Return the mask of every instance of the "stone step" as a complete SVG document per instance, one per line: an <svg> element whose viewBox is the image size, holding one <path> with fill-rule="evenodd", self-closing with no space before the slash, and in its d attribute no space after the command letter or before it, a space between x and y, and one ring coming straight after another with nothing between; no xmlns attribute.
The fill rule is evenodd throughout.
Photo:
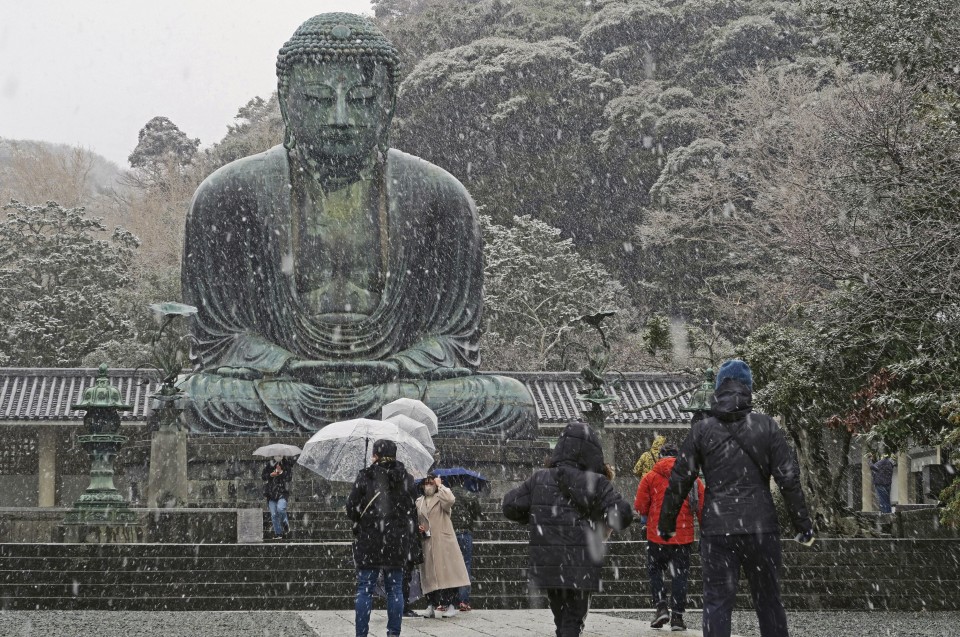
<svg viewBox="0 0 960 637"><path fill-rule="evenodd" d="M0 608L116 608L152 610L352 608L354 575L350 544L282 544L266 545L0 545ZM834 550L785 551L782 585L788 609L838 608L919 610L925 602L930 610L960 607L960 577L955 569L958 541L919 545L923 550L911 553L909 544L873 546L898 546L899 554L883 550L864 550L867 545L841 541L824 541L823 546ZM476 608L526 608L530 603L527 579L527 543L476 543L473 597ZM594 608L621 608L646 606L649 593L643 542L613 542L608 545L608 564L602 571L604 590L593 601ZM690 588L694 608L702 587L697 555L693 554ZM860 561L837 565L839 556L860 556ZM863 559L879 556L891 559L886 563L863 563ZM750 606L744 595L737 604ZM939 555L929 550L935 546L941 547Z"/></svg>

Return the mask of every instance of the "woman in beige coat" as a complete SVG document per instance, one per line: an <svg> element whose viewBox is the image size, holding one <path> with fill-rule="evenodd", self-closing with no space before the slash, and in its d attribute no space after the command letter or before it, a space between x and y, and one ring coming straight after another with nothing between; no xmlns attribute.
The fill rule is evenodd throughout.
<svg viewBox="0 0 960 637"><path fill-rule="evenodd" d="M424 479L422 487L424 493L416 502L421 534L423 538L423 553L424 561L421 567L421 586L430 603L426 611L426 617L452 617L459 613L455 603L459 587L471 585L451 520L451 512L456 500L451 490L442 484L440 478L431 474Z"/></svg>

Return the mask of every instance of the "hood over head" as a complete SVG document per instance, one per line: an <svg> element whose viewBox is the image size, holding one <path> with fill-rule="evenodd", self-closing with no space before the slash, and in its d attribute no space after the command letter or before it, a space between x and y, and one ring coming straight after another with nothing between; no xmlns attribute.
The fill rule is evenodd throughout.
<svg viewBox="0 0 960 637"><path fill-rule="evenodd" d="M676 461L676 457L665 457L656 462L652 470L665 478L669 479Z"/></svg>
<svg viewBox="0 0 960 637"><path fill-rule="evenodd" d="M587 470L602 474L604 469L604 463L602 447L599 439L596 434L585 422L570 422L560 435L551 457L551 466L557 466L564 464L572 464L583 470Z"/></svg>
<svg viewBox="0 0 960 637"><path fill-rule="evenodd" d="M654 458L658 458L660 449L666 441L665 436L661 435L657 435L654 440L651 446L651 451Z"/></svg>
<svg viewBox="0 0 960 637"><path fill-rule="evenodd" d="M732 378L727 378L718 388L710 399L711 408L710 413L721 420L730 421L739 420L752 411L752 391L746 384Z"/></svg>

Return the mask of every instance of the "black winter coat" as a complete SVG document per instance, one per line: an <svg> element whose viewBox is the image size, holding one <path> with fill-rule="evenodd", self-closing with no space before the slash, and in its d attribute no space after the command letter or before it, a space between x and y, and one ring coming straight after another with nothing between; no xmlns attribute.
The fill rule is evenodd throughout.
<svg viewBox="0 0 960 637"><path fill-rule="evenodd" d="M288 484L292 478L292 470L293 462L284 457L279 463L272 461L268 462L262 471L261 478L266 483L264 486L264 496L269 500L278 500L282 498L287 498L289 494ZM278 464L284 472L277 476L270 475Z"/></svg>
<svg viewBox="0 0 960 637"><path fill-rule="evenodd" d="M528 525L530 533L529 564L530 579L540 588L557 588L596 591L600 586L600 572L604 555L605 526L617 530L625 529L633 519L632 508L601 473L603 466L602 448L594 432L584 423L575 423L568 426L560 436L548 469L538 471L519 487L506 494L503 503L503 514L510 520Z"/></svg>
<svg viewBox="0 0 960 637"><path fill-rule="evenodd" d="M693 424L675 463L664 498L658 527L661 534L675 532L677 514L698 473L702 468L706 485L701 530L702 535L779 533L780 528L769 485L771 475L780 489L796 532L805 532L812 528L800 482L799 471L794 455L777 423L766 414L752 413L752 394L750 388L737 380L729 379L722 383L711 399L711 411L709 416ZM763 472L729 432L727 426L735 432L761 465Z"/></svg>
<svg viewBox="0 0 960 637"><path fill-rule="evenodd" d="M409 562L415 562L420 551L415 502L416 494L414 482L402 463L391 460L374 464L360 471L346 503L346 513L353 523L354 543L354 561L357 569L392 568L402 568Z"/></svg>

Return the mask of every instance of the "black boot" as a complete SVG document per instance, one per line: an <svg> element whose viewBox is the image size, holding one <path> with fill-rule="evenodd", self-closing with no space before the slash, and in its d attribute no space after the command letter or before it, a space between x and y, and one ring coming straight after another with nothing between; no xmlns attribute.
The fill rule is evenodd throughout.
<svg viewBox="0 0 960 637"><path fill-rule="evenodd" d="M684 631L687 627L683 619L683 615L680 613L672 613L670 621L671 631Z"/></svg>
<svg viewBox="0 0 960 637"><path fill-rule="evenodd" d="M660 628L666 625L670 620L670 614L669 609L666 603L659 603L656 608L654 620L650 623L651 628Z"/></svg>

